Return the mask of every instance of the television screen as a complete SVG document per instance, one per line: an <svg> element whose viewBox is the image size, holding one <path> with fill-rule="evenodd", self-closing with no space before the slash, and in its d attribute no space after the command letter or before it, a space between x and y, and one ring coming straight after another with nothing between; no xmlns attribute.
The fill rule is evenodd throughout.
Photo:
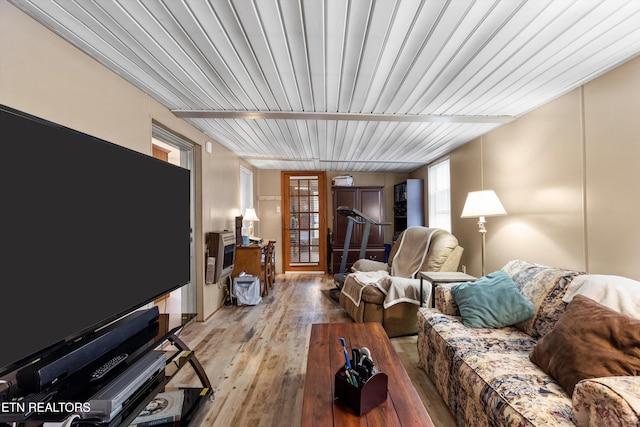
<svg viewBox="0 0 640 427"><path fill-rule="evenodd" d="M2 212L0 243L2 250L0 317L2 348L0 352L0 375L41 354L44 349L51 349L107 323L190 281L190 171L117 145L0 105L0 124L3 165L0 169Z"/></svg>

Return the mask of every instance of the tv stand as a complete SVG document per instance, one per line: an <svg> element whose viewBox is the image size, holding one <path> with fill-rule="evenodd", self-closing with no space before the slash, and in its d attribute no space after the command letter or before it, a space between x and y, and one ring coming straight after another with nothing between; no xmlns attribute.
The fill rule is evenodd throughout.
<svg viewBox="0 0 640 427"><path fill-rule="evenodd" d="M185 401L183 407L182 419L179 425L184 426L189 424L197 414L205 400L214 400L214 391L206 372L194 353L184 341L178 336L195 318L195 314L170 315L160 314L161 330L164 322L168 325L174 321L170 316L180 317L178 326L171 327L166 334L157 340L152 350L163 349L167 355L167 359L164 374L134 395L119 414L109 422L98 424L93 421L74 423L74 426L101 426L106 427L129 426L138 415L155 396L163 390L184 366L190 365L201 383L201 387L171 387L185 390ZM168 351L167 347L174 347Z"/></svg>
<svg viewBox="0 0 640 427"><path fill-rule="evenodd" d="M159 331L150 345L145 346L134 360L138 360L154 351L162 351L167 358L162 371L158 366L158 372L131 391L122 405L122 409L115 414L110 421L100 422L91 414L85 413L85 419L71 413L59 414L57 419L35 413L22 424L29 427L42 426L44 422L52 422L64 425L65 421L73 421L68 425L94 427L106 427L129 426L148 404L160 392L177 389L184 390L185 395L180 426L187 426L197 416L205 401L214 399L214 391L206 372L193 351L179 336L182 331L195 320L196 314L160 314L158 319ZM179 371L187 365L191 366L200 381L200 387L185 387L169 385ZM88 391L74 392L72 396L68 394L60 401L89 402L95 397L95 390ZM137 375L134 363L125 367L114 377L105 379L99 390L110 384L122 375ZM70 379L70 383L63 387L68 392L73 389L83 389L83 382ZM57 396L65 396L65 391L61 390Z"/></svg>
<svg viewBox="0 0 640 427"><path fill-rule="evenodd" d="M203 387L211 391L213 390L212 386L204 369L192 351L176 334L172 333L168 336L167 340L177 348L183 352L188 352L188 357L186 360L190 363L196 374L202 383Z"/></svg>

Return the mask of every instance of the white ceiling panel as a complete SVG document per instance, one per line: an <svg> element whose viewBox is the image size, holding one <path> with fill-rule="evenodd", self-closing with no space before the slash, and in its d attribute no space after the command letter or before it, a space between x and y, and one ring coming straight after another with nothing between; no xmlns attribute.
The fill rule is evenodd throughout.
<svg viewBox="0 0 640 427"><path fill-rule="evenodd" d="M629 0L121 0L7 0L108 67L256 167L267 169L384 172L409 172L624 63L640 53L640 1Z"/></svg>

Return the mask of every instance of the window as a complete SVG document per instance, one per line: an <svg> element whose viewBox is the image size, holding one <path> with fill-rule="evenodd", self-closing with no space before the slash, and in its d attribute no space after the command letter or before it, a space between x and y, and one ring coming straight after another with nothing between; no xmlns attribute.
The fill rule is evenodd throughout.
<svg viewBox="0 0 640 427"><path fill-rule="evenodd" d="M240 202L241 216L245 214L247 208L253 208L253 172L241 166L240 169Z"/></svg>
<svg viewBox="0 0 640 427"><path fill-rule="evenodd" d="M429 222L429 227L436 228L440 228L451 232L451 216L450 163L449 158L428 166L428 188Z"/></svg>

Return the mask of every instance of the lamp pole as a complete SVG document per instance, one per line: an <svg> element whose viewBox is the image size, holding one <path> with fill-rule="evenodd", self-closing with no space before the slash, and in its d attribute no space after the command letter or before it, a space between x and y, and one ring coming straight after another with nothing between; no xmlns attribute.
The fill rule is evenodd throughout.
<svg viewBox="0 0 640 427"><path fill-rule="evenodd" d="M481 235L481 260L482 272L482 276L486 275L485 263L486 259L485 253L486 243L486 233L487 231L485 226L486 220L484 216L480 216L478 221L479 231Z"/></svg>

